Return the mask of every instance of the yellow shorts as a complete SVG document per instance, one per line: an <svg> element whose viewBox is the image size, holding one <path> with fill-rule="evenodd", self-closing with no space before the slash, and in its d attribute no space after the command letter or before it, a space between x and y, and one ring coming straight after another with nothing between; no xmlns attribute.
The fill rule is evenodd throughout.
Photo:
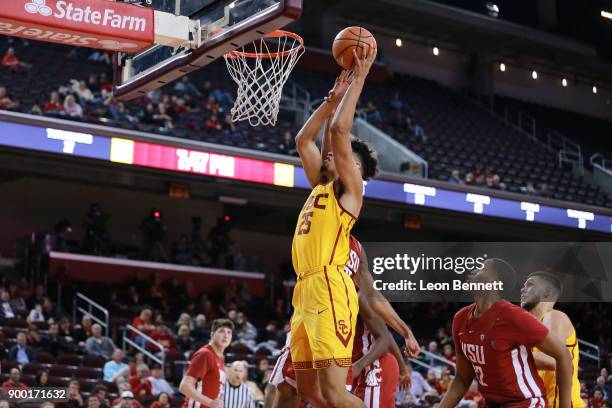
<svg viewBox="0 0 612 408"><path fill-rule="evenodd" d="M294 290L292 303L294 311L291 321L291 355L294 369L320 369L329 367L333 359L337 365L350 368L358 308L358 300L356 290L352 280L344 271L344 266L331 265L307 274L301 274Z"/></svg>

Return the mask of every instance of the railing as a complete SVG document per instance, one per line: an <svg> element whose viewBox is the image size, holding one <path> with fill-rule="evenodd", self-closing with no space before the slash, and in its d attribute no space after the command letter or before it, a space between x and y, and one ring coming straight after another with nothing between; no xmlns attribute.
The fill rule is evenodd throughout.
<svg viewBox="0 0 612 408"><path fill-rule="evenodd" d="M612 160L608 159L607 159L600 153L594 153L590 158L590 164L594 167L596 167L602 171L612 176Z"/></svg>
<svg viewBox="0 0 612 408"><path fill-rule="evenodd" d="M598 346L592 343L579 339L578 338L578 342L580 350L580 355L592 360L596 360L597 364L598 370L600 369L601 360L601 356L600 351Z"/></svg>
<svg viewBox="0 0 612 408"><path fill-rule="evenodd" d="M441 357L422 348L420 356L416 358L409 357L408 360L412 363L418 365L427 369L428 370L430 369L435 371L438 378L441 376L446 367L450 367L452 368L451 372L455 372L456 364ZM442 364L436 364L432 361L424 361L423 356L426 359L434 360L439 362Z"/></svg>
<svg viewBox="0 0 612 408"><path fill-rule="evenodd" d="M165 373L165 348L159 343L141 331L129 324L125 326L123 336L122 347L125 355L127 349L127 345L131 346L153 361L161 366L162 373ZM130 337L134 334L143 339L144 346L139 344ZM147 347L149 344L159 349L159 353L156 354L151 352Z"/></svg>
<svg viewBox="0 0 612 408"><path fill-rule="evenodd" d="M104 330L106 336L109 336L110 323L109 314L108 310L102 306L86 296L79 292L77 292L73 302L73 323L76 324L77 322L77 313L88 314L94 322L100 324ZM103 319L99 317L94 314L94 310L101 313L104 317ZM79 301L85 302L87 309L84 308L79 305Z"/></svg>
<svg viewBox="0 0 612 408"><path fill-rule="evenodd" d="M552 131L547 133L547 144L550 150L558 152L558 158L560 167L565 163L570 163L573 167L573 171L581 175L584 175L584 159L582 155L581 146L569 139L565 136L555 131Z"/></svg>

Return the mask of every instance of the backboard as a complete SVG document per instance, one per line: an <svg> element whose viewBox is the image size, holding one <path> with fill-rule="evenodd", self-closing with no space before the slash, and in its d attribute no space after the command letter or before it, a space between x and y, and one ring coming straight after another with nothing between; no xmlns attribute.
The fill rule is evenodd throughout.
<svg viewBox="0 0 612 408"><path fill-rule="evenodd" d="M187 16L192 21L189 36L190 47L171 47L160 45L155 45L136 54L116 53L114 60L114 93L117 98L127 100L143 95L206 65L221 57L227 52L232 51L292 22L300 17L302 9L302 0L152 0L151 8L179 16Z"/></svg>

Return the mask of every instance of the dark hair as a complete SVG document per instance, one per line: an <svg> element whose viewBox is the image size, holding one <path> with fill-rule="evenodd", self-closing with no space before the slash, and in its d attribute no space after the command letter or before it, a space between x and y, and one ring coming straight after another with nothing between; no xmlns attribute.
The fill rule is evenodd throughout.
<svg viewBox="0 0 612 408"><path fill-rule="evenodd" d="M516 272L514 268L506 261L502 259L496 258L491 258L486 261L491 263L491 267L493 271L497 276L504 284L504 290L507 291L511 290L516 284Z"/></svg>
<svg viewBox="0 0 612 408"><path fill-rule="evenodd" d="M379 165L377 155L371 146L366 142L360 139L356 138L352 138L351 143L352 151L358 155L360 159L362 166L362 179L367 181L371 178L376 176L379 172Z"/></svg>
<svg viewBox="0 0 612 408"><path fill-rule="evenodd" d="M101 383L99 383L93 388L92 393L93 394L97 394L101 391L108 393L108 387L105 385Z"/></svg>
<svg viewBox="0 0 612 408"><path fill-rule="evenodd" d="M231 320L227 319L217 319L213 321L211 329L211 333L215 332L220 328L224 327L228 328L233 331L235 327L234 323Z"/></svg>
<svg viewBox="0 0 612 408"><path fill-rule="evenodd" d="M550 272L544 271L536 271L528 275L528 278L533 277L538 277L542 279L550 285L551 285L556 292L557 297L562 293L563 289L563 285L559 277L554 274Z"/></svg>
<svg viewBox="0 0 612 408"><path fill-rule="evenodd" d="M48 383L48 378L49 380L48 372L45 370L39 370L36 375L35 379L37 386L39 386L43 383L41 383L41 379L43 374L47 374L47 385Z"/></svg>

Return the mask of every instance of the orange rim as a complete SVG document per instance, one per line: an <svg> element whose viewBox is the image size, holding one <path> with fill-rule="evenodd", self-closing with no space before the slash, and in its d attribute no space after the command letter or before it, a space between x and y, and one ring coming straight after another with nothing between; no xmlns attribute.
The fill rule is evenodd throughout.
<svg viewBox="0 0 612 408"><path fill-rule="evenodd" d="M273 38L288 37L298 42L298 44L292 48L288 50L276 52L268 53L246 52L234 50L227 53L225 57L234 58L242 57L249 58L274 58L283 57L287 56L296 51L304 46L304 42L301 36L291 32L283 30L276 30L272 32L263 36L262 38Z"/></svg>

